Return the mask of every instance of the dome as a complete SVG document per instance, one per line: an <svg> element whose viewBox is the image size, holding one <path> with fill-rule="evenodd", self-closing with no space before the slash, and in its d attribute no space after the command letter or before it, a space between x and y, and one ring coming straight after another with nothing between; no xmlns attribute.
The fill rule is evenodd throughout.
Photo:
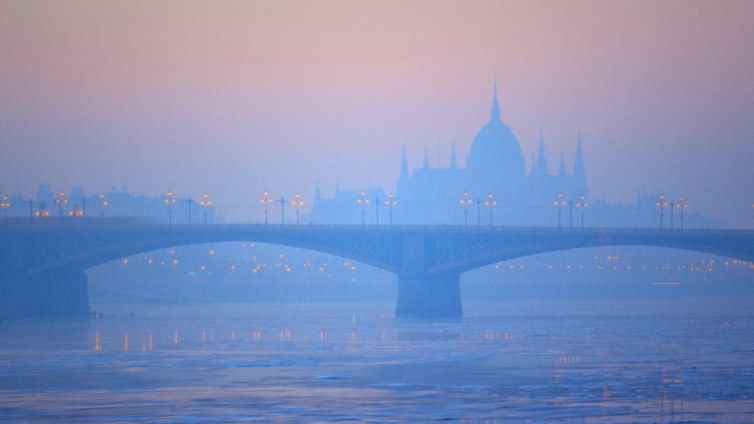
<svg viewBox="0 0 754 424"><path fill-rule="evenodd" d="M487 182L520 177L524 177L524 163L519 142L510 130L500 119L500 111L498 105L496 87L494 97L490 121L482 128L473 141L468 159L467 168L472 178L476 179L480 178Z"/></svg>

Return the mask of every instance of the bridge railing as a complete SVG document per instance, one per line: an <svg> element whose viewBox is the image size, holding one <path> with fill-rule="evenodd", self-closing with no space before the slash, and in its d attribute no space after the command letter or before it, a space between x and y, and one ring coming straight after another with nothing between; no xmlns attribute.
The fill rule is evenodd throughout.
<svg viewBox="0 0 754 424"><path fill-rule="evenodd" d="M594 235L696 235L754 235L754 230L716 229L677 229L606 227L583 227L515 226L472 226L443 224L439 225L389 225L315 224L275 224L253 223L227 224L158 224L154 219L139 217L48 217L35 219L23 218L10 218L0 219L0 232L57 231L126 231L223 232L251 231L256 232L304 231L309 232L360 232L358 231L401 233L409 232L428 233L459 233L482 234L496 233L515 234L563 234L573 235L577 234Z"/></svg>

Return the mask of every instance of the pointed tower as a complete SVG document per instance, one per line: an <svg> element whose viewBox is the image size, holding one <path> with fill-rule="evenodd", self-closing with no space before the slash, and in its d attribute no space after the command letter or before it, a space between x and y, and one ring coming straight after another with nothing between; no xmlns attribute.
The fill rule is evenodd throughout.
<svg viewBox="0 0 754 424"><path fill-rule="evenodd" d="M548 165L545 152L543 140L543 130L544 129L540 128L540 141L537 161L536 168L536 174L533 172L534 175L544 176L548 175Z"/></svg>
<svg viewBox="0 0 754 424"><path fill-rule="evenodd" d="M400 174L399 179L399 184L409 183L409 177L407 161L406 154L405 145L404 143L402 157Z"/></svg>
<svg viewBox="0 0 754 424"><path fill-rule="evenodd" d="M321 195L319 182L317 179L316 188L314 199L314 206L317 206L321 201Z"/></svg>
<svg viewBox="0 0 754 424"><path fill-rule="evenodd" d="M428 169L429 168L428 159L428 154L427 147L425 144L425 153L423 163L423 167L424 169Z"/></svg>
<svg viewBox="0 0 754 424"><path fill-rule="evenodd" d="M565 177L566 174L565 173L564 161L563 152L561 151L560 165L559 172L559 176L561 177Z"/></svg>
<svg viewBox="0 0 754 424"><path fill-rule="evenodd" d="M409 182L409 174L406 155L405 145L404 143L403 149L400 174L399 179L396 188L396 193L399 195L407 193Z"/></svg>
<svg viewBox="0 0 754 424"><path fill-rule="evenodd" d="M493 104L491 110L491 116L492 120L498 119L499 121L500 117L500 110L498 102L497 95L496 80L494 86Z"/></svg>
<svg viewBox="0 0 754 424"><path fill-rule="evenodd" d="M457 169L457 163L455 151L455 145L453 142L452 147L452 154L451 158L450 167L452 169Z"/></svg>
<svg viewBox="0 0 754 424"><path fill-rule="evenodd" d="M340 191L339 186L339 180L336 180L336 189L335 194L338 195Z"/></svg>
<svg viewBox="0 0 754 424"><path fill-rule="evenodd" d="M574 166L574 177L581 180L585 180L585 167L582 155L582 150L580 136L580 130L578 136L576 158Z"/></svg>

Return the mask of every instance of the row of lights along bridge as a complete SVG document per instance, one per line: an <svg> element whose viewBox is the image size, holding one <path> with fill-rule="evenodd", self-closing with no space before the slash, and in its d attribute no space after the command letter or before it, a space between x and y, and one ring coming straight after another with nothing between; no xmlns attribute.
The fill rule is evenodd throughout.
<svg viewBox="0 0 754 424"><path fill-rule="evenodd" d="M683 229L684 217L684 209L688 207L683 194L677 203L674 201L667 202L665 198L664 194L660 194L658 202L656 204L660 210L660 229L664 229L664 212L665 208L669 208L671 213L671 224L670 228L674 229L674 222L673 218L675 208L680 209L681 217L681 229ZM563 199L562 194L558 194L558 198L554 203L558 208L558 227L561 228L561 208L567 204L569 207L569 223L572 228L572 214L574 203L572 199L567 202ZM583 195L579 197L579 201L574 204L581 209L581 227L584 228L584 208L588 206ZM490 213L490 223L491 221L491 211ZM493 198L491 194L489 198Z"/></svg>
<svg viewBox="0 0 754 424"><path fill-rule="evenodd" d="M296 226L299 227L300 208L304 203L299 194L297 193L294 198L294 200L290 202L291 205L296 206ZM362 226L365 226L365 219L366 205L370 201L367 197L365 191L362 191L357 202L362 205ZM265 225L268 225L268 207L273 201L268 191L265 191L260 202L265 205ZM397 204L397 202L394 198L393 194L389 194L388 199L384 203L389 206L389 222L391 226L393 222L393 206ZM281 204L281 221L284 226L285 222L285 217L284 206L288 201L283 196L282 198L274 201ZM379 225L379 207L381 203L380 199L376 198L374 203L376 208L376 225Z"/></svg>
<svg viewBox="0 0 754 424"><path fill-rule="evenodd" d="M265 207L265 225L269 224L268 223L268 205L273 202L273 201L268 191L265 191L261 200L260 201ZM294 201L290 201L291 205L296 206L296 225L298 228L299 222L300 210L300 206L303 205L303 201L298 193L294 197ZM283 197L280 199L275 201L275 203L280 203L281 207L281 221L284 226L285 223L285 218L284 209L285 203L290 202Z"/></svg>
<svg viewBox="0 0 754 424"><path fill-rule="evenodd" d="M664 210L669 207L671 215L670 229L674 229L674 210L679 208L681 215L681 230L684 225L684 209L689 206L682 195L678 202L672 201L668 202L662 193L656 205L660 210L660 229L664 228ZM558 208L558 228L561 228L562 206L569 205L569 226L573 227L573 206L580 208L581 228L584 228L584 210L588 205L583 195L579 197L579 201L574 203L573 200L565 201L562 194L558 194L557 199L554 203ZM477 203L477 225L481 226L481 204L489 207L489 225L492 226L492 206L497 206L491 193L484 202L480 199L473 201L468 196L468 192L465 192L460 202L464 207L464 225L468 228L468 206L473 203ZM298 192L290 204L296 207L296 226L299 227L300 208L304 203ZM365 226L365 215L367 203L371 201L366 197L366 192L362 191L357 202L362 205L362 226ZM78 204L74 205L74 209L68 212L68 216L85 216L87 201L85 197L82 201L82 209L78 209ZM31 216L46 217L50 214L41 203L38 212L32 213L34 201L28 200ZM384 204L389 206L389 224L393 224L393 206L397 204L393 194L390 194ZM63 206L69 202L63 191L54 201L59 207L59 216L63 217ZM164 200L169 207L169 224L172 225L172 207L176 200L170 190ZM274 201L266 190L261 200L265 207L265 224L268 224L268 205ZM207 208L212 204L205 192L198 204L204 207L204 223L207 224ZM281 204L281 223L285 225L285 203L290 202L283 197L275 202ZM0 206L4 211L4 215L7 219L7 210L11 206L8 196L3 196ZM103 193L98 196L101 209L101 216L104 217L105 208L108 204ZM379 207L382 201L378 198L374 201L376 213L376 225L379 225ZM191 223L191 207L193 200L190 196L187 200L189 213L189 226Z"/></svg>

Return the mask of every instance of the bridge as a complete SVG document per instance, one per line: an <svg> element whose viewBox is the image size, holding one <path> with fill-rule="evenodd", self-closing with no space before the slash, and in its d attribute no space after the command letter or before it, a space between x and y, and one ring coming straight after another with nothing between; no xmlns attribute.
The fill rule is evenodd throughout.
<svg viewBox="0 0 754 424"><path fill-rule="evenodd" d="M399 285L396 316L400 318L458 318L462 316L460 276L463 272L510 259L548 252L589 247L627 245L665 247L713 254L746 261L754 261L754 230L720 230L601 228L422 226L284 225L242 224L208 225L166 225L148 224L134 219L100 218L50 218L46 219L0 219L0 319L47 317L51 318L86 316L90 313L86 269L104 263L144 252L192 244L239 241L276 244L324 252L374 266L398 275Z"/></svg>

